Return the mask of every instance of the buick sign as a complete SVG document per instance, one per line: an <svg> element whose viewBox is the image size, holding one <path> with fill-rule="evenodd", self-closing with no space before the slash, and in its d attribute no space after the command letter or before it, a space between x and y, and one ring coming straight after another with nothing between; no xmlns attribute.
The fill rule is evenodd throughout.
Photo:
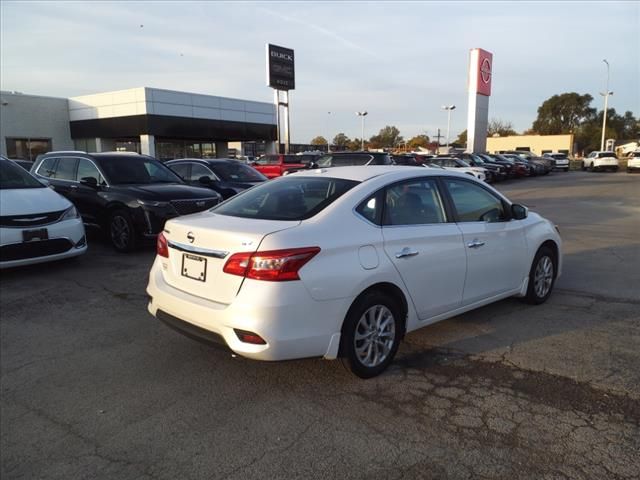
<svg viewBox="0 0 640 480"><path fill-rule="evenodd" d="M295 79L294 50L270 44L266 44L266 49L267 57L266 61L267 67L267 85L275 89L286 91L295 89Z"/></svg>

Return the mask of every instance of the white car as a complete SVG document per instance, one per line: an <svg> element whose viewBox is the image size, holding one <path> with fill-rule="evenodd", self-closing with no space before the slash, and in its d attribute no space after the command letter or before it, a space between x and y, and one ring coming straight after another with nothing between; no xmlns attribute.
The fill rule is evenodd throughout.
<svg viewBox="0 0 640 480"><path fill-rule="evenodd" d="M569 171L570 163L569 159L566 154L562 153L545 153L542 158L550 158L553 162L553 168L563 170L567 173Z"/></svg>
<svg viewBox="0 0 640 480"><path fill-rule="evenodd" d="M627 166L627 172L630 173L635 170L635 171L640 170L640 151L634 151L636 152L631 152L628 157Z"/></svg>
<svg viewBox="0 0 640 480"><path fill-rule="evenodd" d="M56 260L80 255L86 252L87 244L83 223L75 207L66 199L39 181L24 169L12 161L2 158L0 162L0 268L14 267Z"/></svg>
<svg viewBox="0 0 640 480"><path fill-rule="evenodd" d="M436 157L428 160L428 164L436 165L443 168L443 169L467 174L476 178L482 181L486 181L487 175L486 169L482 167L473 167L463 160L455 157Z"/></svg>
<svg viewBox="0 0 640 480"><path fill-rule="evenodd" d="M148 312L187 335L221 340L238 355L259 360L282 360L308 357L341 358L357 376L367 378L381 373L392 360L405 333L508 297L519 296L536 305L548 299L562 266L561 240L554 224L521 206L510 202L496 190L470 176L434 168L373 166L309 170L273 180L243 192L206 212L169 220L157 243L157 255L150 272Z"/></svg>
<svg viewBox="0 0 640 480"><path fill-rule="evenodd" d="M582 170L596 171L609 170L617 172L619 167L618 160L615 153L611 151L593 151L582 162Z"/></svg>

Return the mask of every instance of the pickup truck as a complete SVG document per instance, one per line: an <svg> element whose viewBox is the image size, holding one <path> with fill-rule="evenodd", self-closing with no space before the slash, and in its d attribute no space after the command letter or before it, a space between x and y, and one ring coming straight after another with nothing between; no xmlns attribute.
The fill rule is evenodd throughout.
<svg viewBox="0 0 640 480"><path fill-rule="evenodd" d="M317 156L309 155L275 154L270 155L264 155L251 164L254 168L270 179L282 176L287 172L291 170L299 170L303 168L307 168L308 164L314 160Z"/></svg>

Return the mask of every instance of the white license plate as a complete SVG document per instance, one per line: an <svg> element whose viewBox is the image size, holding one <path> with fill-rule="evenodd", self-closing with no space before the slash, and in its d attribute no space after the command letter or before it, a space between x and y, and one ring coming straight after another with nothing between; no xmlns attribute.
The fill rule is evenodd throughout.
<svg viewBox="0 0 640 480"><path fill-rule="evenodd" d="M182 276L196 280L204 282L206 281L206 273L207 259L202 257L184 253L182 261Z"/></svg>

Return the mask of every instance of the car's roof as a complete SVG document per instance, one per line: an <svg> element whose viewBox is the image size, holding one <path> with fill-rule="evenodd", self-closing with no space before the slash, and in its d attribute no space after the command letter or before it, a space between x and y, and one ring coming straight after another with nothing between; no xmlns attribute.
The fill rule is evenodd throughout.
<svg viewBox="0 0 640 480"><path fill-rule="evenodd" d="M399 178L409 178L417 174L422 175L442 175L444 170L429 169L420 166L414 167L387 165L382 165L378 166L350 166L312 169L299 171L289 175L289 177L296 176L338 178L363 182L375 177L386 176L396 176Z"/></svg>
<svg viewBox="0 0 640 480"><path fill-rule="evenodd" d="M244 163L235 159L227 158L181 158L179 159L174 159L166 161L165 164L186 161L192 162L213 163L233 163L242 164Z"/></svg>

